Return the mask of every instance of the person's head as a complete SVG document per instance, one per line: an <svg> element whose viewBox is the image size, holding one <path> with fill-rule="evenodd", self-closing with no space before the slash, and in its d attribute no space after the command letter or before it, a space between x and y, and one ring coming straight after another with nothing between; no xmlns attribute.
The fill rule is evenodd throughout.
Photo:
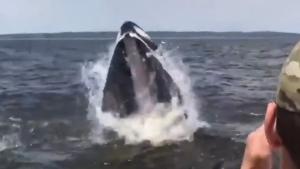
<svg viewBox="0 0 300 169"><path fill-rule="evenodd" d="M287 59L282 68L281 74L280 74L278 87L277 89L276 104L270 105L268 107L265 120L265 130L267 138L270 144L274 148L281 148L282 151L283 161L294 168L300 169L300 41L294 48Z"/></svg>

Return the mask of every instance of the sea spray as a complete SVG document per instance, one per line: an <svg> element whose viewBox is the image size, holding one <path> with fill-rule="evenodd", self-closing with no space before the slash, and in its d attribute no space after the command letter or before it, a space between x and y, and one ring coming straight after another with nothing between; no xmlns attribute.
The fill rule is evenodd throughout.
<svg viewBox="0 0 300 169"><path fill-rule="evenodd" d="M7 149L14 148L18 147L22 145L18 134L17 133L14 133L10 134L4 135L0 137L0 152L5 150Z"/></svg>

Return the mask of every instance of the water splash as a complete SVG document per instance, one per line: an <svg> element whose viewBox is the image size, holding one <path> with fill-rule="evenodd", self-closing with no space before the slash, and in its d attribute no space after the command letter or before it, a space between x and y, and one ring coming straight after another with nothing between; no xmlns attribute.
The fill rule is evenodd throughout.
<svg viewBox="0 0 300 169"><path fill-rule="evenodd" d="M1 137L0 138L0 152L5 150L8 149L15 148L21 146L21 142L19 138L19 135L16 133L11 133L13 134L4 135Z"/></svg>
<svg viewBox="0 0 300 169"><path fill-rule="evenodd" d="M105 143L111 139L106 136L107 131L114 131L119 138L123 138L127 144L134 144L149 140L153 145L157 145L168 142L187 140L193 140L193 133L200 127L208 125L204 122L199 120L199 112L196 106L194 97L191 86L191 79L189 78L187 69L181 60L179 54L174 50L166 50L162 45L154 54L171 76L180 89L183 97L184 103L183 105L176 104L176 98L172 99L172 103L170 107L163 104L157 104L151 113L145 113L141 112L125 118L119 118L113 115L112 113L102 112L101 107L103 94L103 90L105 83L111 57L113 53L114 46L112 44L108 53L104 53L100 54L101 58L95 62L86 63L82 69L82 79L88 90L89 108L88 119L92 121L94 125L91 135L92 140L98 143ZM189 116L186 120L184 117L185 113Z"/></svg>

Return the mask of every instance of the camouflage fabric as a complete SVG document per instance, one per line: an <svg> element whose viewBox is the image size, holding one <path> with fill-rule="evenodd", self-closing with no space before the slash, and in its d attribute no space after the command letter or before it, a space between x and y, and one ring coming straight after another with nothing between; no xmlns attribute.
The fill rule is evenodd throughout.
<svg viewBox="0 0 300 169"><path fill-rule="evenodd" d="M291 52L283 66L281 72L279 79L279 82L277 90L276 102L280 107L293 112L299 112L300 114L300 42L298 42Z"/></svg>

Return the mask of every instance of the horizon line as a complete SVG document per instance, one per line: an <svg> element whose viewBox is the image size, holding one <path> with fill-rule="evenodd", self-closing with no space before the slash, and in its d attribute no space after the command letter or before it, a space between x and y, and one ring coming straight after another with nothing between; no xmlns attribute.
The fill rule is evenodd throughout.
<svg viewBox="0 0 300 169"><path fill-rule="evenodd" d="M200 31L189 30L187 31L169 30L152 30L148 31L144 31L148 33L159 32L164 32L189 33L273 33L292 34L300 34L300 32L289 32L281 31L263 30L245 31L204 31L206 30ZM107 30L109 31L66 31L48 32L28 32L10 33L0 33L0 36L11 35L20 35L39 34L54 34L73 33L116 33L120 31L111 31Z"/></svg>

